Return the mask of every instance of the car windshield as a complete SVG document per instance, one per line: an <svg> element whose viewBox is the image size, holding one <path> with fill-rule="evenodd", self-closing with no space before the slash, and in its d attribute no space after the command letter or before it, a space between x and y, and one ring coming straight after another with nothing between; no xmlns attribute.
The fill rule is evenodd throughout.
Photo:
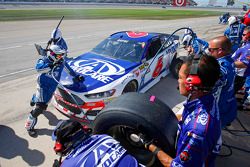
<svg viewBox="0 0 250 167"><path fill-rule="evenodd" d="M139 62L141 58L145 44L144 42L140 42L128 40L119 39L107 38L99 44L93 49L92 48L92 52L102 55L106 57L111 57L116 59L120 59L127 60L133 62Z"/></svg>

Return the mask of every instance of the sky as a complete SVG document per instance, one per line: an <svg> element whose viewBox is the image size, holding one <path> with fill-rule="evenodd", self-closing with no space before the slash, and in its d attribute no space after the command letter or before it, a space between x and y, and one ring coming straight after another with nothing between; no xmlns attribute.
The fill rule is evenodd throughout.
<svg viewBox="0 0 250 167"><path fill-rule="evenodd" d="M199 4L197 5L207 5L209 1L210 0L193 0ZM242 6L242 4L238 2L242 2L249 3L250 5L250 0L235 0L235 5L236 5L240 6L238 5ZM215 5L227 6L226 5L227 0L217 0L217 3Z"/></svg>

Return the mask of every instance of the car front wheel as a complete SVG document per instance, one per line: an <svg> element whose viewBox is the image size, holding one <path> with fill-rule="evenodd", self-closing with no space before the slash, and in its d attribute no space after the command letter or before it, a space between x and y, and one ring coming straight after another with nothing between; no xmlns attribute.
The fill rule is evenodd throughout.
<svg viewBox="0 0 250 167"><path fill-rule="evenodd" d="M132 80L134 81L130 81L125 87L122 93L122 94L130 92L137 92L137 86L138 88L136 81Z"/></svg>

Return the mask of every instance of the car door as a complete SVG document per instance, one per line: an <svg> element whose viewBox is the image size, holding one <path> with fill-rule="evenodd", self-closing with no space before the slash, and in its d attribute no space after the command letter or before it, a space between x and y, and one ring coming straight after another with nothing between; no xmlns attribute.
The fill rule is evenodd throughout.
<svg viewBox="0 0 250 167"><path fill-rule="evenodd" d="M158 50L161 48L162 44L160 37L156 37L158 38L153 38L149 44L145 55L144 65L146 69L145 74L143 79L142 77L142 85L145 86L151 82L158 77L161 73L165 66L163 59L165 57L163 57L164 55L162 51L160 51L157 55Z"/></svg>

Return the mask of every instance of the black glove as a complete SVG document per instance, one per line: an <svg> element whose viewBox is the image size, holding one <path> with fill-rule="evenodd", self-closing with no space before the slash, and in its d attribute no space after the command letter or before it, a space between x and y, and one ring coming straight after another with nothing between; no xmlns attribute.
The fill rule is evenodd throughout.
<svg viewBox="0 0 250 167"><path fill-rule="evenodd" d="M83 82L84 81L84 77L79 75L78 75L74 77L73 80L75 82Z"/></svg>

